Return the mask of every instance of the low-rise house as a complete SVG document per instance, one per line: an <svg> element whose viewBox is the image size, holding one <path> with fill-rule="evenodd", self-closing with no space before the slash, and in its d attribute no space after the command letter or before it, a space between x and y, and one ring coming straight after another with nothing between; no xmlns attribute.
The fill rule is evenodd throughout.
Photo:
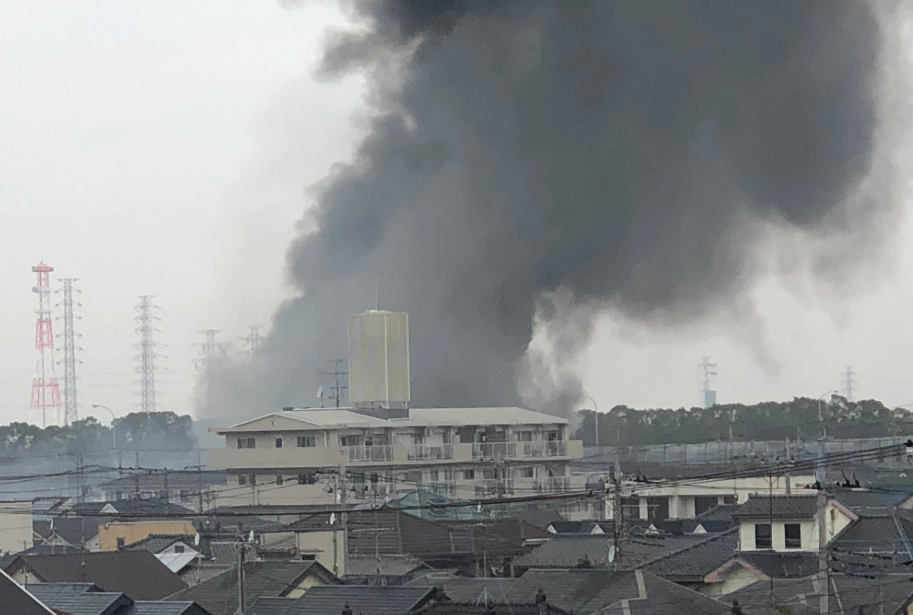
<svg viewBox="0 0 913 615"><path fill-rule="evenodd" d="M205 609L192 602L156 601L138 601L121 592L105 592L91 583L30 583L24 587L30 593L56 612L75 615L210 615Z"/></svg>
<svg viewBox="0 0 913 615"><path fill-rule="evenodd" d="M123 551L119 552L78 553L74 554L15 557L6 565L5 572L18 582L25 584L36 582L51 583L92 583L104 591L124 593L136 600L159 600L185 588L186 584L148 551Z"/></svg>
<svg viewBox="0 0 913 615"><path fill-rule="evenodd" d="M824 523L827 543L859 517L836 499L827 498L823 514L818 511L817 495L763 496L756 495L737 508L733 515L739 524L739 551L817 551L819 544L819 523Z"/></svg>
<svg viewBox="0 0 913 615"><path fill-rule="evenodd" d="M541 544L529 553L516 558L513 562L515 574L530 569L604 568L611 566L626 570L632 570L665 553L670 553L695 542L700 537L624 538L617 545L613 544L613 539L604 535L569 535L559 536Z"/></svg>
<svg viewBox="0 0 913 615"><path fill-rule="evenodd" d="M135 499L165 501L201 512L209 511L214 505L215 499L214 493L225 486L227 478L224 472L208 470L154 470L137 476L120 477L101 484L100 487L106 500L114 502Z"/></svg>
<svg viewBox="0 0 913 615"><path fill-rule="evenodd" d="M435 588L417 587L341 586L326 585L313 588L297 599L281 601L275 600L254 604L245 615L334 615L346 612L356 615L406 615L418 612L429 604L447 599Z"/></svg>
<svg viewBox="0 0 913 615"><path fill-rule="evenodd" d="M201 539L199 535L161 535L153 534L137 542L125 545L122 550L146 550L152 553L171 570L184 578L204 559L210 560L211 556L203 552L209 550L209 539Z"/></svg>
<svg viewBox="0 0 913 615"><path fill-rule="evenodd" d="M42 602L0 569L0 605L4 607L4 612L16 615L59 615Z"/></svg>
<svg viewBox="0 0 913 615"><path fill-rule="evenodd" d="M249 561L244 564L245 613L260 597L285 598L298 598L323 585L340 585L341 581L317 562L285 561ZM205 608L213 615L234 615L238 608L238 570L235 566L216 576L169 596L168 600L196 602Z"/></svg>
<svg viewBox="0 0 913 615"><path fill-rule="evenodd" d="M37 519L33 521L33 546L50 547L49 552L94 551L98 551L98 519L93 517L77 516L79 517L62 516L41 520Z"/></svg>

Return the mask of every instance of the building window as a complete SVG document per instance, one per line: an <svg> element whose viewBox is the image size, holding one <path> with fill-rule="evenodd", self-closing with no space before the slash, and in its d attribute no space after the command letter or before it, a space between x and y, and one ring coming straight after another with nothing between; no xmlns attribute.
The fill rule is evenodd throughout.
<svg viewBox="0 0 913 615"><path fill-rule="evenodd" d="M175 545L174 548L174 553L184 553L185 549L184 545Z"/></svg>
<svg viewBox="0 0 913 615"><path fill-rule="evenodd" d="M121 491L117 491L116 494L116 499L119 501L125 500L125 494Z"/></svg>
<svg viewBox="0 0 913 615"><path fill-rule="evenodd" d="M306 436L297 436L297 447L316 447L316 437L313 435L308 435Z"/></svg>
<svg viewBox="0 0 913 615"><path fill-rule="evenodd" d="M256 448L256 441L255 437L248 437L244 438L237 438L237 449L251 449Z"/></svg>
<svg viewBox="0 0 913 615"><path fill-rule="evenodd" d="M797 549L801 548L801 524L794 524L788 523L784 525L785 531L785 548L790 549Z"/></svg>
<svg viewBox="0 0 913 615"><path fill-rule="evenodd" d="M188 490L186 490L182 489L181 491L180 489L180 500L181 502L185 502L189 501L190 498Z"/></svg>
<svg viewBox="0 0 913 615"><path fill-rule="evenodd" d="M283 439L280 437L275 439L275 448L282 448L283 446Z"/></svg>
<svg viewBox="0 0 913 615"><path fill-rule="evenodd" d="M303 561L316 561L316 554L310 553L302 553L304 554L300 554L300 559Z"/></svg>
<svg viewBox="0 0 913 615"><path fill-rule="evenodd" d="M277 475L275 480L275 484L280 486L283 485L284 481L284 477L281 475Z"/></svg>
<svg viewBox="0 0 913 615"><path fill-rule="evenodd" d="M521 478L534 478L535 471L533 467L522 467L518 469L518 476Z"/></svg>
<svg viewBox="0 0 913 615"><path fill-rule="evenodd" d="M317 476L313 473L298 474L298 485L313 485L317 483Z"/></svg>
<svg viewBox="0 0 913 615"><path fill-rule="evenodd" d="M257 478L255 474L250 474L249 477L249 484L252 485L256 485L257 483Z"/></svg>
<svg viewBox="0 0 913 615"><path fill-rule="evenodd" d="M238 484L243 486L247 484L247 476L245 475L239 475L238 478Z"/></svg>
<svg viewBox="0 0 913 615"><path fill-rule="evenodd" d="M462 475L464 480L475 480L475 470L473 469L464 469Z"/></svg>
<svg viewBox="0 0 913 615"><path fill-rule="evenodd" d="M117 537L116 542L117 540L117 550L122 550L125 546L125 538L123 537Z"/></svg>
<svg viewBox="0 0 913 615"><path fill-rule="evenodd" d="M159 499L165 500L169 500L169 495L168 491L164 490L160 490L162 491L159 491Z"/></svg>
<svg viewBox="0 0 913 615"><path fill-rule="evenodd" d="M770 524L755 524L755 549L772 549L772 532Z"/></svg>

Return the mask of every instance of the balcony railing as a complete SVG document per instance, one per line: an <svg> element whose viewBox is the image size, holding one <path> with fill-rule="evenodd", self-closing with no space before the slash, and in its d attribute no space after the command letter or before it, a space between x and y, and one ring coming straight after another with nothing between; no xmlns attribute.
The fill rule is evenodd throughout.
<svg viewBox="0 0 913 615"><path fill-rule="evenodd" d="M487 443L473 443L472 455L474 459L498 459L512 457L516 457L516 445L512 442L489 442Z"/></svg>
<svg viewBox="0 0 913 615"><path fill-rule="evenodd" d="M535 441L531 442L523 442L523 453L524 457L561 457L567 455L567 443L564 441Z"/></svg>
<svg viewBox="0 0 913 615"><path fill-rule="evenodd" d="M512 479L484 479L476 483L475 492L477 497L483 497L511 495L514 493L514 484Z"/></svg>
<svg viewBox="0 0 913 615"><path fill-rule="evenodd" d="M533 487L535 491L543 493L562 493L570 490L570 477L549 477L551 478L540 479L535 482Z"/></svg>
<svg viewBox="0 0 913 615"><path fill-rule="evenodd" d="M392 461L394 457L393 445L377 445L375 446L356 446L348 447L348 458L350 462L379 462Z"/></svg>
<svg viewBox="0 0 913 615"><path fill-rule="evenodd" d="M419 483L416 487L419 490L429 491L438 495L453 496L456 494L456 484L452 481L438 481L434 482Z"/></svg>
<svg viewBox="0 0 913 615"><path fill-rule="evenodd" d="M453 458L453 446L448 444L446 445L429 446L423 445L414 445L409 447L407 454L407 459L411 461L418 460L449 460Z"/></svg>

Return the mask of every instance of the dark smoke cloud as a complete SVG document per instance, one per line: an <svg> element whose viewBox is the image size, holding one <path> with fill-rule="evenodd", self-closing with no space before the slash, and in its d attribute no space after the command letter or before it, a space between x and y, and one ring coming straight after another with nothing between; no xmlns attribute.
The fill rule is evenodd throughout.
<svg viewBox="0 0 913 615"><path fill-rule="evenodd" d="M305 219L306 232L288 250L289 272L302 294L277 310L261 373L230 391L232 396L259 409L312 402L326 360L345 356L345 315L373 307L376 283L382 308L410 312L415 404L451 406L518 403L517 369L531 341L536 317L561 329L562 315L550 299L559 291L578 305L570 335L577 341L588 333L592 316L606 309L634 319L681 323L731 305L749 289L761 223L821 233L870 171L873 161L882 34L871 4L857 0L614 1L368 0L346 3L359 29L330 36L321 70L328 75L369 68L376 116L353 161L340 168L320 186L319 204ZM409 51L396 83L377 63ZM561 383L553 399L579 396L579 383ZM866 224L853 215L845 224Z"/></svg>

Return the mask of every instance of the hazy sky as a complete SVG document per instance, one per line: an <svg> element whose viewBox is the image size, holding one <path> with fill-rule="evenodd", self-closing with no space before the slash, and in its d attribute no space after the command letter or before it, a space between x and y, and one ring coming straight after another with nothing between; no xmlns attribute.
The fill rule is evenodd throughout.
<svg viewBox="0 0 913 615"><path fill-rule="evenodd" d="M346 158L360 133L365 110L360 79L318 83L312 75L325 29L342 21L332 2L311 2L299 10L285 10L273 1L208 0L139 2L58 0L52 1L6 0L0 4L0 421L26 420L34 362L34 278L29 268L43 257L63 277L78 277L82 295L80 397L83 415L92 403L108 405L119 415L138 409L134 307L140 294L153 294L161 307L162 371L159 376L159 409L189 413L195 352L201 329L221 329L220 340L237 345L249 324L268 324L272 309L290 292L283 282L284 251L310 198L307 189L335 163ZM847 293L825 294L801 277L763 279L757 288L757 320L750 324L729 318L679 330L650 331L606 318L588 350L576 361L587 389L603 410L621 402L635 407L693 405L697 400L700 358L708 354L719 366L719 400L725 402L815 396L841 386L841 371L851 363L858 373L858 395L900 404L913 401L911 282L913 278L913 230L905 216L895 254ZM866 246L845 245L849 253L868 250Z"/></svg>

